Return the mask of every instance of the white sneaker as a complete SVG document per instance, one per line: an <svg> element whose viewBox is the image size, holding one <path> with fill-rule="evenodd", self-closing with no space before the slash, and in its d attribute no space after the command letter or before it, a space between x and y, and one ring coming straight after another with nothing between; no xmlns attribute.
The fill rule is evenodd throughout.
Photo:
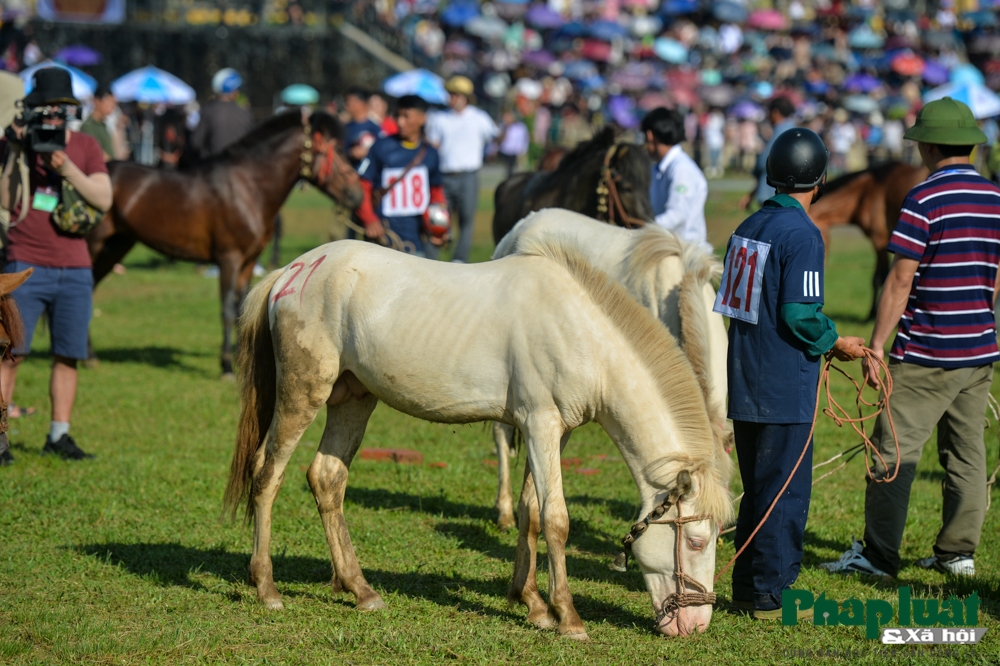
<svg viewBox="0 0 1000 666"><path fill-rule="evenodd" d="M863 545L852 537L852 544L851 549L847 551L835 562L820 563L820 567L832 573L860 573L868 575L890 578L888 574L877 568L865 557L862 555Z"/></svg>
<svg viewBox="0 0 1000 666"><path fill-rule="evenodd" d="M935 569L944 573L959 576L975 576L975 572L974 561L972 557L964 556L956 556L949 560L942 560L935 556L917 560L917 565L922 568L929 569Z"/></svg>

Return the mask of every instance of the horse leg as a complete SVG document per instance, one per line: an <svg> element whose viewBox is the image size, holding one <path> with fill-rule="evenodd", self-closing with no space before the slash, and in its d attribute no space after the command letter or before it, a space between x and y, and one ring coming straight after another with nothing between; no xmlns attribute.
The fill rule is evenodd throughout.
<svg viewBox="0 0 1000 666"><path fill-rule="evenodd" d="M880 292L889 274L890 264L887 250L883 248L876 251L877 255L875 270L873 276L873 298L868 320L870 321L875 320Z"/></svg>
<svg viewBox="0 0 1000 666"><path fill-rule="evenodd" d="M232 353L232 344L234 329L239 313L239 279L241 271L242 258L239 254L229 253L217 259L220 270L220 293L222 305L223 335L223 341L221 355L221 362L223 377L228 378L233 376Z"/></svg>
<svg viewBox="0 0 1000 666"><path fill-rule="evenodd" d="M115 265L123 259L135 244L136 238L130 234L120 233L115 233L104 238L88 236L88 242L92 252L92 264L93 282L95 291L100 281L110 273ZM88 332L87 352L88 356L84 363L84 367L95 368L98 364L98 360L92 344L92 340ZM95 231L103 231L104 221L101 226Z"/></svg>
<svg viewBox="0 0 1000 666"><path fill-rule="evenodd" d="M560 416L551 417L530 418L525 430L528 452L528 460L534 479L541 523L547 546L549 569L549 614L558 620L558 632L562 635L579 640L588 640L586 630L574 606L568 583L565 550L569 529L569 519L562 485L560 453L569 438L570 432L563 432L563 426ZM558 446L551 445L555 441L561 442Z"/></svg>
<svg viewBox="0 0 1000 666"><path fill-rule="evenodd" d="M302 435L315 418L324 398L316 399L316 392L312 391L313 396L302 399L302 390L297 387L295 391L282 390L282 381L279 377L278 392L279 399L275 408L274 417L265 439L265 445L258 451L251 493L254 510L254 546L249 568L250 584L256 586L258 598L268 609L283 609L281 597L274 584L272 562L270 556L272 506L282 483L286 466Z"/></svg>
<svg viewBox="0 0 1000 666"><path fill-rule="evenodd" d="M519 516L518 521L519 530L518 543L516 548L513 578L507 596L508 602L512 607L519 603L524 604L528 609L528 622L541 629L550 629L558 626L558 620L550 614L548 608L537 587L536 568L537 541L540 528L540 521L537 498L533 478L527 461L525 465L524 481L518 507Z"/></svg>
<svg viewBox="0 0 1000 666"><path fill-rule="evenodd" d="M514 441L516 432L514 427L498 422L493 423L493 432L498 462L498 489L496 503L498 511L498 526L503 532L514 526L513 506L511 490L509 459L511 455L516 455Z"/></svg>
<svg viewBox="0 0 1000 666"><path fill-rule="evenodd" d="M345 589L355 595L357 609L374 610L386 607L380 596L373 590L364 577L353 548L343 511L343 501L351 462L362 441L368 420L377 403L377 398L369 394L361 398L348 397L346 402L328 405L326 427L316 456L307 473L307 477L323 522L333 565L333 587L336 592Z"/></svg>

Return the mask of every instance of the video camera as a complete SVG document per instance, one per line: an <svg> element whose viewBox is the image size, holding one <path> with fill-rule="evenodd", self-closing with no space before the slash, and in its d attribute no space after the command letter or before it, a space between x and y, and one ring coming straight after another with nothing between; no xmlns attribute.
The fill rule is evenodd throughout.
<svg viewBox="0 0 1000 666"><path fill-rule="evenodd" d="M24 109L21 121L24 127L24 136L27 146L36 153L51 153L58 150L66 150L66 138L67 122L76 117L77 108L72 105L58 104ZM62 120L58 123L53 123L54 120Z"/></svg>

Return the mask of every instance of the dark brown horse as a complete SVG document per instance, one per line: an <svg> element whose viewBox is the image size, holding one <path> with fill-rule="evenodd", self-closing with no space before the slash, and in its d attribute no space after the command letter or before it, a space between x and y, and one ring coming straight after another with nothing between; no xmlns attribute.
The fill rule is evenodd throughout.
<svg viewBox="0 0 1000 666"><path fill-rule="evenodd" d="M25 281L33 271L33 267L18 273L0 274L0 358L10 359L12 350L22 344L24 336L23 323L11 293ZM0 386L0 465L7 465L13 461L13 457L9 454L8 425L8 404Z"/></svg>
<svg viewBox="0 0 1000 666"><path fill-rule="evenodd" d="M96 286L138 241L172 258L219 265L224 333L221 358L223 374L232 374L232 332L257 259L273 235L275 217L297 181L304 179L352 210L361 202L362 191L357 173L339 153L341 126L337 118L322 112L313 113L306 124L297 110L267 119L221 155L180 170L165 170L128 163L111 163L110 171L114 189L114 207L88 238Z"/></svg>
<svg viewBox="0 0 1000 666"><path fill-rule="evenodd" d="M625 214L640 223L652 220L653 212L649 197L651 163L645 149L641 146L616 141L614 129L606 126L591 140L578 145L563 157L555 170L548 172L530 172L515 174L500 184L496 189L493 228L494 242L498 243L518 221L531 212L550 207L560 207L600 219L613 218L617 224L623 224L621 210L616 210L615 199L616 195Z"/></svg>
<svg viewBox="0 0 1000 666"><path fill-rule="evenodd" d="M841 176L825 185L823 196L810 208L810 216L822 233L828 253L830 248L830 229L834 226L850 224L857 225L871 240L877 255L876 266L872 281L874 294L869 319L874 318L879 292L889 272L889 260L886 248L898 218L906 195L915 186L928 177L928 170L923 167L916 167L900 162L889 162Z"/></svg>

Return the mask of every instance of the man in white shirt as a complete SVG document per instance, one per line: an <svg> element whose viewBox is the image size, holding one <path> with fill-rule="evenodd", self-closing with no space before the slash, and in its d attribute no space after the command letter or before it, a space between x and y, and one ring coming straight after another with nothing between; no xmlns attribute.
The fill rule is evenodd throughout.
<svg viewBox="0 0 1000 666"><path fill-rule="evenodd" d="M429 114L426 129L427 140L438 149L448 207L453 219L458 221L458 240L455 250L453 261L468 262L479 192L478 173L482 166L486 146L499 134L499 130L488 114L471 104L474 89L471 80L462 76L455 76L448 80L445 86L450 95L449 103L450 111Z"/></svg>
<svg viewBox="0 0 1000 666"><path fill-rule="evenodd" d="M647 149L654 163L650 189L650 199L653 207L655 223L677 235L683 241L701 246L710 253L712 249L708 243L704 209L708 191L707 182L700 168L679 146L685 137L684 118L678 111L660 107L650 112L642 121L642 130L645 136Z"/></svg>

